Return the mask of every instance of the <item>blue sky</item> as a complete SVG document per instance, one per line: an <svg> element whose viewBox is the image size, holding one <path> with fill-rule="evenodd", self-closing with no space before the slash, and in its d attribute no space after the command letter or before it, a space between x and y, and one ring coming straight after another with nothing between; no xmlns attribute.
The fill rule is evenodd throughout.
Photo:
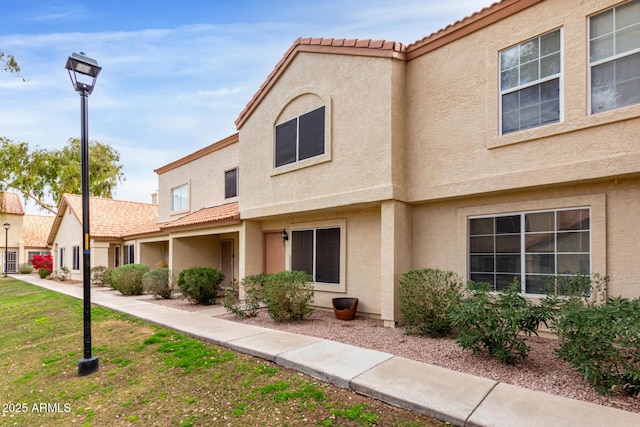
<svg viewBox="0 0 640 427"><path fill-rule="evenodd" d="M83 52L104 67L89 101L89 138L112 146L120 152L126 180L116 190L114 199L150 202L150 194L157 189L157 176L153 170L234 133L236 118L297 37L384 39L410 44L491 4L491 0L333 0L309 2L282 0L152 0L115 0L103 1L59 0L0 0L2 23L0 27L0 50L15 55L28 81L24 82L12 74L0 73L0 135L16 141L27 141L31 147L59 148L80 134L80 101L63 66L72 52ZM26 207L28 213L41 213L30 201Z"/></svg>

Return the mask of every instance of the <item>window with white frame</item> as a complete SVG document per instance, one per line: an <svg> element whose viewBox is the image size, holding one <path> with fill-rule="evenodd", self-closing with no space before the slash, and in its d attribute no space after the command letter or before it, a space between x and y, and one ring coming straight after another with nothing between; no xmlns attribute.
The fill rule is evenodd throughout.
<svg viewBox="0 0 640 427"><path fill-rule="evenodd" d="M28 254L28 262L31 266L32 265L32 261L34 256L43 256L48 255L51 253L48 251L28 251L27 256Z"/></svg>
<svg viewBox="0 0 640 427"><path fill-rule="evenodd" d="M124 264L131 264L135 263L134 248L135 250L134 245L125 245L124 248Z"/></svg>
<svg viewBox="0 0 640 427"><path fill-rule="evenodd" d="M225 172L225 199L230 198L236 197L238 194L238 168L236 168Z"/></svg>
<svg viewBox="0 0 640 427"><path fill-rule="evenodd" d="M275 153L274 157L275 167L282 166L324 154L325 152L325 107L321 107L317 109L275 126Z"/></svg>
<svg viewBox="0 0 640 427"><path fill-rule="evenodd" d="M72 249L73 252L72 267L73 270L79 270L80 268L80 247L78 246L73 246Z"/></svg>
<svg viewBox="0 0 640 427"><path fill-rule="evenodd" d="M59 268L62 268L66 266L65 253L65 248L63 247L59 249Z"/></svg>
<svg viewBox="0 0 640 427"><path fill-rule="evenodd" d="M500 51L500 86L501 134L505 134L561 121L560 120L561 105L560 94L562 67L561 30L559 29Z"/></svg>
<svg viewBox="0 0 640 427"><path fill-rule="evenodd" d="M339 227L332 227L330 228L318 228L299 230L292 230L291 266L292 270L303 271L312 276L316 283L340 284L341 236L341 231Z"/></svg>
<svg viewBox="0 0 640 427"><path fill-rule="evenodd" d="M189 203L189 184L184 184L171 190L172 202L172 211L180 211L188 209Z"/></svg>
<svg viewBox="0 0 640 427"><path fill-rule="evenodd" d="M591 275L591 247L590 208L583 208L515 213L495 216L470 217L468 221L469 251L469 278L473 281L491 284L495 290L502 290L509 287L516 278L521 284L523 293L532 294L542 294L556 276L572 276L576 274Z"/></svg>
<svg viewBox="0 0 640 427"><path fill-rule="evenodd" d="M634 104L640 103L640 0L633 0L593 16L589 18L591 102L591 113L598 113Z"/></svg>

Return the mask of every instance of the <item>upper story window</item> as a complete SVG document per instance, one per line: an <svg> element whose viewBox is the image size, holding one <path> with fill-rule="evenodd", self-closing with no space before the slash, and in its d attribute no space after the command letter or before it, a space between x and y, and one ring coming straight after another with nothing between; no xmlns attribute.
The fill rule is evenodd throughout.
<svg viewBox="0 0 640 427"><path fill-rule="evenodd" d="M299 116L286 122L276 125L275 132L275 166L278 167L313 157L321 155L325 153L325 106Z"/></svg>
<svg viewBox="0 0 640 427"><path fill-rule="evenodd" d="M542 294L556 276L571 276L576 274L591 275L591 210L587 207L574 209L525 212L494 216L475 217L468 220L469 254L469 276L472 281L490 283L495 290L502 290L509 287L515 279L519 280L523 293L534 294Z"/></svg>
<svg viewBox="0 0 640 427"><path fill-rule="evenodd" d="M597 113L635 104L640 103L640 0L633 0L593 16L589 20L590 58L591 86L591 113Z"/></svg>
<svg viewBox="0 0 640 427"><path fill-rule="evenodd" d="M238 195L238 168L236 168L225 172L225 199L235 197Z"/></svg>
<svg viewBox="0 0 640 427"><path fill-rule="evenodd" d="M561 32L559 29L531 39L500 52L500 85L501 133L505 134L560 121L560 82L562 69Z"/></svg>
<svg viewBox="0 0 640 427"><path fill-rule="evenodd" d="M188 209L189 203L189 184L184 184L171 190L172 200L172 211L179 211Z"/></svg>

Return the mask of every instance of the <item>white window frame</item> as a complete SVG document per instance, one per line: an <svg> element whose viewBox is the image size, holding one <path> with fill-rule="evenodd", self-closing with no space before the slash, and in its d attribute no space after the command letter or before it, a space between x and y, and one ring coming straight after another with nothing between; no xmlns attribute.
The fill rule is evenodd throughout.
<svg viewBox="0 0 640 427"><path fill-rule="evenodd" d="M314 282L314 289L318 291L337 292L346 293L346 250L347 234L346 219L337 219L335 220L317 221L304 223L292 224L290 229L292 237L294 231L301 231L319 229L323 229L336 228L340 229L340 266L339 283L332 283ZM289 242L289 269L292 265L292 246L290 237ZM314 273L315 271L315 260L314 262ZM314 259L315 257L315 247L314 249Z"/></svg>
<svg viewBox="0 0 640 427"><path fill-rule="evenodd" d="M320 106L297 116L279 123L274 126L274 140L273 145L274 149L273 154L273 162L274 168L285 168L290 165L294 165L300 162L304 162L310 159L315 159L327 155L327 136L326 132L327 122L327 112L328 110L326 106ZM323 134L323 152L303 159L300 158L300 119L301 117L315 112L322 109L323 111L323 124L322 128ZM296 121L296 135L295 158L293 162L286 163L279 165L277 163L277 128L294 120Z"/></svg>
<svg viewBox="0 0 640 427"><path fill-rule="evenodd" d="M190 184L186 183L179 186L175 187L171 189L171 212L181 212L189 209L190 196L189 185ZM176 196L178 201L177 207L176 205Z"/></svg>
<svg viewBox="0 0 640 427"><path fill-rule="evenodd" d="M567 208L531 210L481 215L467 216L467 230L466 234L467 244L467 277L471 280L472 271L471 270L471 230L469 226L470 220L488 218L498 218L512 216L520 216L520 230L519 234L520 244L520 271L518 279L521 286L521 293L525 295L538 296L542 294L536 293L526 293L527 283L526 278L527 274L532 275L548 276L548 274L526 272L526 256L528 252L526 250L526 239L527 235L548 233L527 232L525 220L527 214L547 213L551 212L556 213L566 211L583 210L588 208L590 225L588 230L578 230L580 231L589 231L589 271L587 275L593 274L593 236L594 232L593 215L593 210L591 206L577 206ZM553 250L555 274L557 276L565 276L569 277L574 274L557 273L558 263L558 249L556 246ZM556 222L553 232L555 236L559 232L558 227ZM496 270L496 264L492 273L487 272L487 274L495 274ZM554 216L557 221L557 215Z"/></svg>
<svg viewBox="0 0 640 427"><path fill-rule="evenodd" d="M615 52L616 33L620 30L615 30L615 24L617 17L617 13L620 8L640 0L633 0L618 5L600 12L589 17L587 28L588 34L588 71L589 75L588 98L588 114L592 115L640 104L640 101L635 103L620 105L598 111L594 111L593 100L593 84L592 80L593 69L598 66L616 61L636 54L640 54L640 46L634 49L617 54ZM613 32L597 37L600 38L609 36L613 37L614 51L610 56L594 60L591 59L592 52L591 51L592 40L591 31L591 19L611 11L613 15ZM631 25L640 27L640 22Z"/></svg>
<svg viewBox="0 0 640 427"><path fill-rule="evenodd" d="M131 244L132 245L124 245L123 258L122 263L123 261L123 265L127 264L131 264L135 263L135 245Z"/></svg>
<svg viewBox="0 0 640 427"><path fill-rule="evenodd" d="M499 92L498 96L499 116L498 124L499 128L499 135L507 135L551 125L562 122L564 117L563 89L564 75L564 34L562 28L557 28L501 50L498 53L498 82ZM502 84L502 53L510 49L521 46L536 39L539 41L543 37L551 34L559 31L560 45L560 72L540 78L540 62L541 57L539 52L537 57L538 63L538 79L522 84L518 84L503 91ZM559 90L558 94L559 110L558 119L559 120L509 131L503 133L503 96L551 81L558 79ZM517 66L519 75L520 64L519 61ZM545 57L552 55L546 55Z"/></svg>
<svg viewBox="0 0 640 427"><path fill-rule="evenodd" d="M64 268L66 265L66 252L65 247L60 247L59 250L59 263L58 261L59 268Z"/></svg>
<svg viewBox="0 0 640 427"><path fill-rule="evenodd" d="M72 249L73 256L72 257L72 270L76 271L80 269L80 246L73 246Z"/></svg>

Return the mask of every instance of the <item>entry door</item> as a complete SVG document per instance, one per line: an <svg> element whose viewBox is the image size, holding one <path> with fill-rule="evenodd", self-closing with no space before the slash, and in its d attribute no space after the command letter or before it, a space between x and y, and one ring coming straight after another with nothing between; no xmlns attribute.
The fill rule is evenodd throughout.
<svg viewBox="0 0 640 427"><path fill-rule="evenodd" d="M221 240L221 270L225 277L222 286L229 287L234 278L234 247L233 240Z"/></svg>
<svg viewBox="0 0 640 427"><path fill-rule="evenodd" d="M3 267L7 269L2 271L9 273L18 273L18 256L17 251L5 251L3 258Z"/></svg>
<svg viewBox="0 0 640 427"><path fill-rule="evenodd" d="M268 274L276 273L285 269L285 245L280 232L273 233L265 233L265 272Z"/></svg>

